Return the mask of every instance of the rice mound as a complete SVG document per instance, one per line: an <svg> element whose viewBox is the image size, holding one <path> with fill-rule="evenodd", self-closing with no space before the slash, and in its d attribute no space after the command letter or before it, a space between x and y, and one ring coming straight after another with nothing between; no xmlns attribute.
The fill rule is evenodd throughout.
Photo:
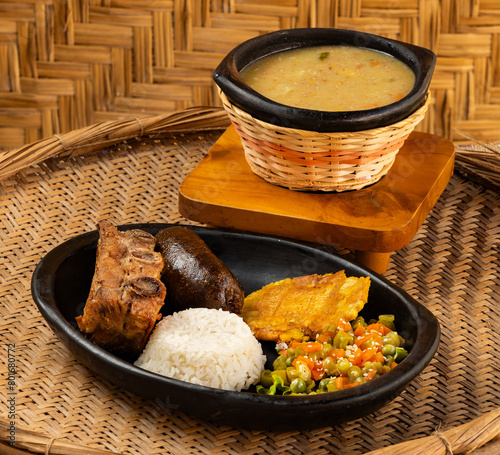
<svg viewBox="0 0 500 455"><path fill-rule="evenodd" d="M219 309L191 308L165 317L157 324L150 337L146 346L134 365L152 372L172 378L204 386L226 390L241 391L258 382L262 370L266 359L261 346L241 317L233 313Z"/></svg>

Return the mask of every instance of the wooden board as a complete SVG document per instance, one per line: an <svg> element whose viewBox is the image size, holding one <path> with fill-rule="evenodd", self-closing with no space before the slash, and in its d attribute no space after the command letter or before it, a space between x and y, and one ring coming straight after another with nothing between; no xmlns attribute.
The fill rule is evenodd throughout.
<svg viewBox="0 0 500 455"><path fill-rule="evenodd" d="M243 147L234 128L230 127L220 138L204 158L181 185L179 196L179 211L186 218L216 226L280 236L300 240L343 247L355 250L359 261L378 272L383 272L387 267L390 253L407 245L411 240L445 188L453 172L455 149L451 142L438 136L419 132L413 132L398 154L394 164L388 174L375 184L360 190L339 193L305 192L294 191L268 183L253 173L245 160Z"/></svg>

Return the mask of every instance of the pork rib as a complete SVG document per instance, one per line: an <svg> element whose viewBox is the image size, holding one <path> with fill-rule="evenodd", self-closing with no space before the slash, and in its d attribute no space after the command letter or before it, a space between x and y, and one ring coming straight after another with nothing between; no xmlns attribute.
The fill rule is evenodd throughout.
<svg viewBox="0 0 500 455"><path fill-rule="evenodd" d="M156 242L154 236L139 229L120 231L108 221L98 223L99 238L96 259L96 265L90 291L82 316L78 316L76 320L79 328L94 343L110 351L120 355L136 355L142 351L157 320L161 318L160 310L164 303L166 292L165 286L160 279L164 263L161 254L154 251Z"/></svg>

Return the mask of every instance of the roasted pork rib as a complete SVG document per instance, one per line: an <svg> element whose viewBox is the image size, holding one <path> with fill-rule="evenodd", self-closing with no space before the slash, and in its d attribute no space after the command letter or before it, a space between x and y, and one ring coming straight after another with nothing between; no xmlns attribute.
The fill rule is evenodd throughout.
<svg viewBox="0 0 500 455"><path fill-rule="evenodd" d="M96 260L96 265L89 295L85 306L83 315L76 318L79 328L96 344L112 352L122 355L136 355L142 351L157 320L161 318L160 311L166 295L166 289L161 280L161 273L164 264L160 253L154 251L156 242L154 237L147 232L137 229L125 231L120 231L109 222L105 221L98 224L99 237Z"/></svg>

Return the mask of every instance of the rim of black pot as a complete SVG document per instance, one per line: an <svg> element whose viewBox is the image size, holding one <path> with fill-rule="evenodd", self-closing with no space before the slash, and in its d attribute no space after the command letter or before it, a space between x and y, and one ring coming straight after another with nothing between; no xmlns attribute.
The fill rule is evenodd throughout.
<svg viewBox="0 0 500 455"><path fill-rule="evenodd" d="M247 40L230 51L220 63L213 74L213 79L231 103L255 118L279 127L292 128L321 132L348 132L359 131L391 125L404 119L424 105L436 62L436 55L430 50L422 47L372 34L345 29L323 28L298 28L275 31ZM329 44L348 45L381 51L393 56L407 64L415 73L415 83L413 89L402 99L394 103L372 109L353 111L324 111L305 109L285 105L268 99L248 86L241 78L240 71L256 60L275 53L298 48L325 45Z"/></svg>

